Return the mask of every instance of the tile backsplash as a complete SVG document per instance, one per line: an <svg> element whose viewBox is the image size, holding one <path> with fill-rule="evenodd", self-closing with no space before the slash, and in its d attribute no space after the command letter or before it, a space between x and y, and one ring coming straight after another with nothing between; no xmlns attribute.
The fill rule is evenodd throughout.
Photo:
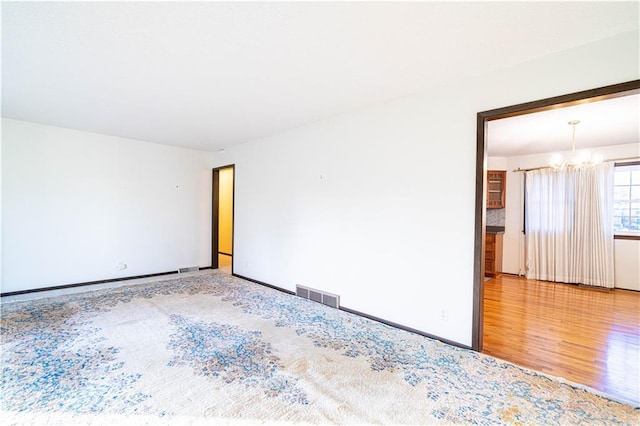
<svg viewBox="0 0 640 426"><path fill-rule="evenodd" d="M486 209L486 225L491 226L505 226L505 209Z"/></svg>

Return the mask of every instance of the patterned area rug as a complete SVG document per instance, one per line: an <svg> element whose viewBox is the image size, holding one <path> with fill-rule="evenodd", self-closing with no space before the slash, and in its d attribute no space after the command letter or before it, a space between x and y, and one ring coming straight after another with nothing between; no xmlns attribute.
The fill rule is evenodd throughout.
<svg viewBox="0 0 640 426"><path fill-rule="evenodd" d="M588 391L487 356L448 345L217 272L204 275L28 301L4 302L2 306L0 418L3 424L114 424L282 423L367 424L639 424L639 410Z"/></svg>

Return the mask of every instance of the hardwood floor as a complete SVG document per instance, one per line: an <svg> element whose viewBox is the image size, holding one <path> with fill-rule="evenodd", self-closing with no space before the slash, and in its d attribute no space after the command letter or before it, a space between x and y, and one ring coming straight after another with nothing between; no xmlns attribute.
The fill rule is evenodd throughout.
<svg viewBox="0 0 640 426"><path fill-rule="evenodd" d="M506 275L486 281L484 292L484 340L482 352L534 370L583 384L624 400L640 403L640 293L626 290L599 290L566 284L543 282Z"/></svg>

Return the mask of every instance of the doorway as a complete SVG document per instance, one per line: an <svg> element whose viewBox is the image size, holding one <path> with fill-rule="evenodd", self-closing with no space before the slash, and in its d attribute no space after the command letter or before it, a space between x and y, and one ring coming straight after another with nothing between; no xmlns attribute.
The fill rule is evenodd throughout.
<svg viewBox="0 0 640 426"><path fill-rule="evenodd" d="M235 168L234 164L213 169L212 186L212 257L211 264L213 269L219 269L224 272L233 275L234 231Z"/></svg>
<svg viewBox="0 0 640 426"><path fill-rule="evenodd" d="M487 162L487 129L489 121L553 109L562 106L568 106L634 94L640 92L640 80L627 82L541 100L478 113L477 118L476 184L475 218L474 271L473 304L472 337L472 348L477 351L483 350L484 293L485 257L486 201L487 170L485 166Z"/></svg>

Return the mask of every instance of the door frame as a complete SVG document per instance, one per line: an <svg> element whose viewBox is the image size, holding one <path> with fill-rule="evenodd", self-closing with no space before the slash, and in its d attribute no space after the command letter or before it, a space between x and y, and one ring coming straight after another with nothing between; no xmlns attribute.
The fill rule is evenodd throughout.
<svg viewBox="0 0 640 426"><path fill-rule="evenodd" d="M488 157L486 150L487 122L494 120L528 114L552 109L608 99L640 93L640 79L626 82L549 98L495 109L477 113L476 150L476 175L475 182L476 186L475 209L474 250L473 314L472 319L472 349L479 352L483 350L483 320L484 284L484 258L486 215L486 188L487 170L486 166Z"/></svg>
<svg viewBox="0 0 640 426"><path fill-rule="evenodd" d="M212 211L211 242L211 269L219 269L218 257L219 249L219 244L218 240L219 236L219 188L220 180L219 176L220 170L232 168L233 179L232 190L232 253L231 274L233 275L233 262L235 251L235 186L236 182L235 169L235 164L228 165L217 167L212 169Z"/></svg>

